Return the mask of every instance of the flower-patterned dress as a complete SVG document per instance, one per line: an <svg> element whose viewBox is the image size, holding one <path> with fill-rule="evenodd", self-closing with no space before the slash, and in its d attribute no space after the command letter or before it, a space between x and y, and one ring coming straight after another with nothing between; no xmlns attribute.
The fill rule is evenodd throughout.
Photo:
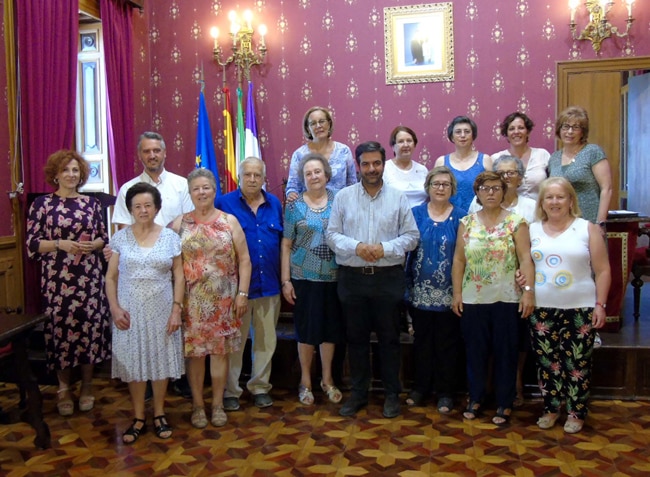
<svg viewBox="0 0 650 477"><path fill-rule="evenodd" d="M50 371L60 370L84 364L97 364L110 357L110 325L108 305L104 290L104 277L100 251L77 256L61 250L45 253L38 253L40 240L81 240L84 233L92 240L100 238L107 244L108 238L99 202L94 198L82 195L71 198L61 197L55 194L48 194L35 199L30 208L27 223L27 248L29 257L41 261L41 286L42 308L49 318L45 326L47 364Z"/></svg>
<svg viewBox="0 0 650 477"><path fill-rule="evenodd" d="M231 227L224 212L218 211L216 218L207 222L198 222L191 211L183 216L179 232L181 237L184 274L186 282L186 290L183 317L185 357L200 357L212 354L223 355L239 350L241 343L241 320L236 318L234 312L234 302L238 288L238 261L235 251Z"/></svg>

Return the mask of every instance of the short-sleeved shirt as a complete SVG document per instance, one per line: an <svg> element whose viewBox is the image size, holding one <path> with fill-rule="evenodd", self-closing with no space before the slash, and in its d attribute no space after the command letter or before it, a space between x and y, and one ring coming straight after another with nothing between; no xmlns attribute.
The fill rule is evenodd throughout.
<svg viewBox="0 0 650 477"><path fill-rule="evenodd" d="M302 193L297 200L287 205L285 212L284 229L284 238L293 240L291 256L291 278L302 280L329 282L336 281L337 275L337 267L334 254L327 244L325 237L334 195L333 191L328 191L327 205L323 208L318 210L313 209L305 202Z"/></svg>
<svg viewBox="0 0 650 477"><path fill-rule="evenodd" d="M347 145L334 141L334 147L328 161L332 171L331 178L327 185L327 189L337 192L343 188L357 182L356 167L355 162L350 149ZM311 152L309 148L308 144L304 144L294 152L291 159L288 179L285 193L288 194L292 192L301 193L306 190L303 179L298 173L300 164L304 157Z"/></svg>
<svg viewBox="0 0 650 477"><path fill-rule="evenodd" d="M425 166L412 160L412 167L408 170L403 170L396 166L393 160L386 161L383 176L384 183L389 185L405 194L412 208L423 203L429 198L427 193L424 189L424 184L428 171Z"/></svg>
<svg viewBox="0 0 650 477"><path fill-rule="evenodd" d="M252 269L249 292L249 299L278 295L280 291L280 250L283 227L282 205L275 196L262 190L265 201L258 208L256 213L251 209L241 191L238 189L234 191L216 198L215 205L218 209L235 216L240 223L245 235L251 261Z"/></svg>
<svg viewBox="0 0 650 477"><path fill-rule="evenodd" d="M166 226L177 217L195 209L190 197L187 180L183 177L164 170L161 174L157 183L145 172L124 184L120 189L117 197L112 218L112 223L116 224L131 225L134 221L126 206L126 192L134 185L141 182L144 182L154 186L159 190L162 200L162 206L154 221L158 225Z"/></svg>
<svg viewBox="0 0 650 477"><path fill-rule="evenodd" d="M510 212L502 221L494 227L487 228L480 221L476 213L462 218L461 222L465 228L463 236L465 250L466 264L462 284L462 298L464 303L473 304L486 304L499 302L514 303L519 302L520 292L515 281L515 273L518 266L518 259L515 247L514 235L521 226L526 224L525 218Z"/></svg>
<svg viewBox="0 0 650 477"><path fill-rule="evenodd" d="M575 190L578 198L578 203L582 213L582 217L592 222L596 223L600 199L600 187L593 173L593 167L602 160L606 160L606 156L602 148L594 144L587 144L578 153L572 162L566 165L562 165L562 150L554 151L549 161L549 177L555 177L560 176L565 178L571 183Z"/></svg>

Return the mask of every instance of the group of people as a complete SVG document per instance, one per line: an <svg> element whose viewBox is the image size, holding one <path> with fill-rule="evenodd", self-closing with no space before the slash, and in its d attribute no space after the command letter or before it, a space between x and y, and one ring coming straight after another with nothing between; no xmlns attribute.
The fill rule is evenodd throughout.
<svg viewBox="0 0 650 477"><path fill-rule="evenodd" d="M389 136L395 159L387 160L384 148L374 140L362 143L354 150L332 139L333 119L326 107L312 107L304 114L303 131L307 142L292 155L284 213L280 200L265 191L266 165L258 158L246 158L239 166L240 188L216 198L216 179L207 169L194 169L186 179L165 170L166 147L158 133L144 132L137 145L144 172L120 188L112 221L121 229L109 240L98 201L79 192L90 174L86 161L74 151L60 150L49 158L44 174L57 191L37 198L29 211L27 244L30 257L40 259L44 310L49 316L45 334L49 369L58 373L58 412L65 417L75 412L71 369L81 366L79 411L93 410L92 367L112 357L112 376L128 383L135 418L121 439L131 445L146 429L145 395L148 380L152 383L154 433L164 440L174 433L163 412L168 381L186 374L192 393L191 425L201 429L208 425L204 399L205 362L208 355L212 394L210 422L216 427L227 424L226 412L240 409L243 346L250 332L252 367L247 387L257 408L272 406L270 377L281 294L293 307L301 375L297 398L304 405L313 405L312 366L316 349L321 357L320 389L331 403L341 403L343 396L335 381L338 351L347 347L351 390L339 413L351 417L367 404L371 378L370 333L376 333L385 400L382 414L388 418L400 415L400 307L405 307L414 341L414 384L405 404L419 406L435 391L439 413L451 413L458 384L455 362L466 348L469 400L462 416L472 420L480 415L492 373L497 404L493 424L506 425L522 389L517 369L529 349L536 355L545 410L537 425L552 428L565 401L568 415L564 430L578 433L586 417L594 331L603 325L610 278L603 229L611 191L611 173L602 149L587 142L589 127L587 112L576 106L560 113L555 131L564 146L552 155L527 145L533 122L519 111L506 117L501 128L510 148L490 156L474 150L478 126L468 117L453 118L447 133L456 151L437 159L431 172L413 159L418 137L410 127L398 126ZM103 275L102 252L109 265Z"/></svg>

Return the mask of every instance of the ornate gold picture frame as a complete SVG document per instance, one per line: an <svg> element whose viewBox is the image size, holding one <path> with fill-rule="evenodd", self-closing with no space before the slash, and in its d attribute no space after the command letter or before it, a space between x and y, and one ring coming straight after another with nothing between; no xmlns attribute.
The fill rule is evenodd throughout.
<svg viewBox="0 0 650 477"><path fill-rule="evenodd" d="M452 2L425 4L409 6L384 7L385 60L386 74L386 84L414 83L454 81L454 51Z"/></svg>

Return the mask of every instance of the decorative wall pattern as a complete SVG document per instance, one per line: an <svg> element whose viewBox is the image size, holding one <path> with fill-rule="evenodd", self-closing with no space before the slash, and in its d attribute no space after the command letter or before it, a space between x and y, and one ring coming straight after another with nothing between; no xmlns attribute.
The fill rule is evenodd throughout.
<svg viewBox="0 0 650 477"><path fill-rule="evenodd" d="M401 0L256 0L246 3L223 0L159 0L147 2L143 15L136 12L137 61L136 82L140 99L137 121L138 129L159 129L168 143L168 169L184 174L193 166L199 87L196 82L203 70L216 148L223 148L221 69L212 62L211 25L228 31L228 10L252 8L255 25L264 22L268 27L266 65L252 71L262 152L268 168L268 189L281 196L282 179L286 177L291 154L303 141L301 129L302 115L311 105L325 105L333 111L335 122L334 138L353 147L364 140L377 140L387 146L389 132L398 124L408 125L418 133L418 153L420 162L430 167L438 156L452 150L445 133L449 119L462 113L473 117L480 128L476 148L489 154L507 147L497 128L503 117L516 109L528 113L536 123L530 144L549 149L554 148L553 127L555 116L555 62L596 58L589 42L573 43L569 31L569 10L563 1L506 0L499 2L453 1L456 77L454 82L386 86L384 68L383 7L425 3ZM602 47L601 58L650 55L649 27L650 6L636 1L634 33L627 49L623 40L607 40ZM235 90L234 66L226 71L230 89ZM613 11L618 20L625 19L625 5L618 5ZM222 49L229 49L227 38L221 38ZM578 14L579 25L586 20Z"/></svg>

